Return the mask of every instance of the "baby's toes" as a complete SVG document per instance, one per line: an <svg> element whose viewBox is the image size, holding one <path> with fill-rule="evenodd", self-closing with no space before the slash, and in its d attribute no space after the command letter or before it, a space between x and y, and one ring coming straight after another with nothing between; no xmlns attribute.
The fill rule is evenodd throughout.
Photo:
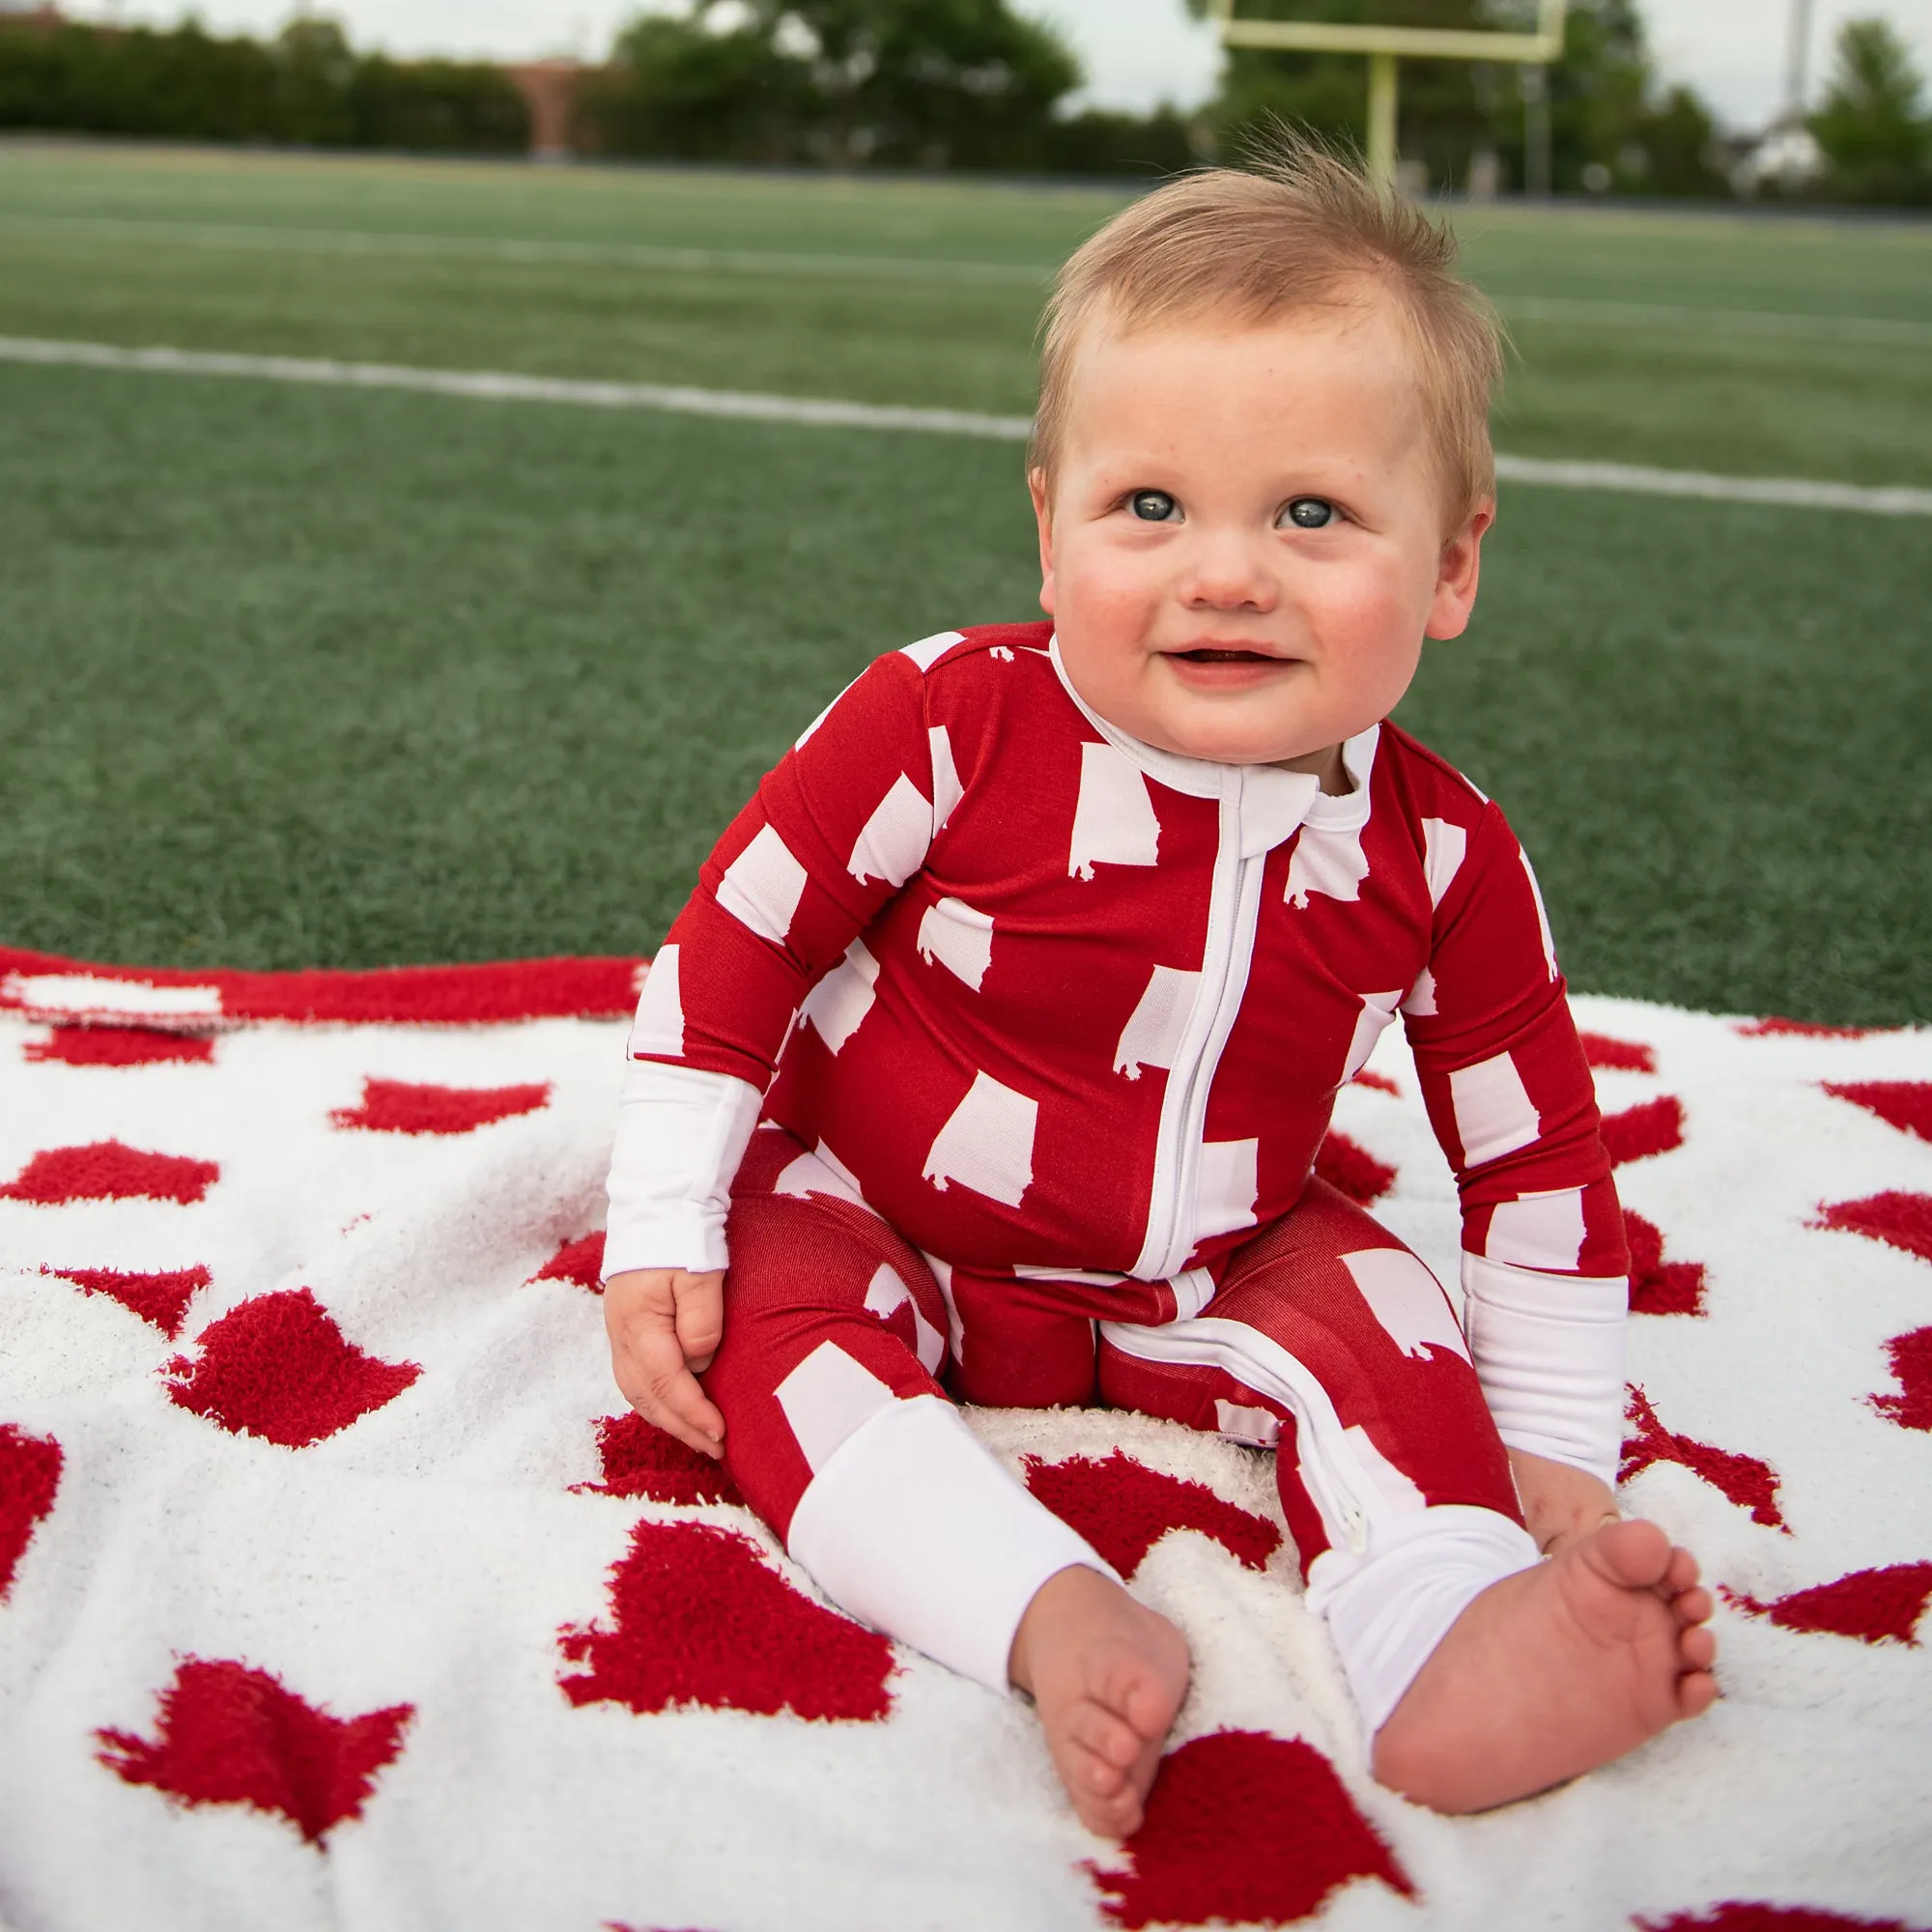
<svg viewBox="0 0 1932 1932"><path fill-rule="evenodd" d="M1081 1823L1090 1831L1119 1838L1127 1836L1140 1825L1144 1811L1138 1794L1109 1766L1090 1757L1086 1761L1087 1776L1076 1776L1070 1781L1069 1794ZM1107 1790L1092 1789L1088 1777L1103 1777L1111 1781Z"/></svg>
<svg viewBox="0 0 1932 1932"><path fill-rule="evenodd" d="M1690 1719L1702 1715L1716 1702L1719 1693L1715 1677L1707 1669L1697 1669L1686 1673L1677 1680L1677 1698L1680 1719Z"/></svg>
<svg viewBox="0 0 1932 1932"><path fill-rule="evenodd" d="M1707 1588L1697 1586L1683 1591L1673 1599L1671 1606L1680 1626L1688 1627L1706 1623L1715 1610L1715 1601Z"/></svg>
<svg viewBox="0 0 1932 1932"><path fill-rule="evenodd" d="M1679 1634L1678 1649L1681 1666L1688 1671L1708 1672L1714 1664L1717 1651L1716 1637L1706 1625L1696 1624L1683 1630Z"/></svg>
<svg viewBox="0 0 1932 1932"><path fill-rule="evenodd" d="M1662 1586L1666 1594L1674 1598L1689 1592L1698 1583L1699 1571L1695 1556L1684 1547L1672 1547Z"/></svg>
<svg viewBox="0 0 1932 1932"><path fill-rule="evenodd" d="M1084 1702L1075 1707L1067 1719L1067 1734L1071 1743L1122 1774L1134 1764L1143 1747L1143 1739L1125 1719L1096 1704Z"/></svg>

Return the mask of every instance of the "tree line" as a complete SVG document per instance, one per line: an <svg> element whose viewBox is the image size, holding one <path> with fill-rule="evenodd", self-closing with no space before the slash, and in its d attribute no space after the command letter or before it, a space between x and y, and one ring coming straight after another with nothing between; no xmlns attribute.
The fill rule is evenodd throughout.
<svg viewBox="0 0 1932 1932"><path fill-rule="evenodd" d="M32 16L0 20L0 128L197 141L518 155L529 149L530 122L523 98L505 71L488 63L401 62L352 48L340 27L327 20L298 17L271 41L211 35L191 16L172 30L104 28Z"/></svg>
<svg viewBox="0 0 1932 1932"><path fill-rule="evenodd" d="M1365 65L1356 57L1232 50L1216 97L1197 112L1067 112L1084 80L1079 61L1058 31L1015 13L1009 0L684 0L682 13L638 16L577 83L572 145L586 156L854 168L875 166L1156 176L1239 150L1258 128L1279 118L1358 145L1366 134ZM354 49L335 23L300 16L271 41L209 35L191 17L173 31L0 18L0 127L186 139L483 153L526 152L530 116L510 75L488 63L398 62ZM1636 0L1572 0L1561 61L1532 75L1503 64L1416 61L1403 64L1400 147L1416 185L1435 190L1547 185L1558 192L1719 197L1734 192L1738 156L1696 91L1660 78ZM1908 48L1880 17L1846 22L1823 100L1806 123L1824 157L1822 173L1770 179L1763 191L1837 200L1932 205L1932 117ZM1530 24L1535 0L1240 0L1246 16L1507 29Z"/></svg>

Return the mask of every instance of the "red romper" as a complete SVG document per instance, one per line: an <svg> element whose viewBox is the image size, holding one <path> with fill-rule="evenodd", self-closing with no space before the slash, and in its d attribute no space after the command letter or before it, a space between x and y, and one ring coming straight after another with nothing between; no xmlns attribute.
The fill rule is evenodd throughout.
<svg viewBox="0 0 1932 1932"><path fill-rule="evenodd" d="M837 1602L991 1684L1032 1590L1068 1561L1105 1566L981 1453L949 1404L1122 1406L1277 1449L1281 1497L1316 1608L1327 1617L1372 1729L1475 1591L1531 1561L1503 1443L1609 1474L1618 1440L1626 1249L1593 1095L1531 870L1498 809L1444 762L1389 724L1349 742L1350 795L1323 796L1312 775L1202 762L1144 746L1090 712L1065 676L1044 623L947 633L876 661L798 741L720 840L647 978L631 1041L633 1068L612 1173L607 1269L728 1266L724 1342L704 1384L726 1418L726 1464L748 1498ZM1312 1176L1333 1101L1400 1009L1430 1115L1461 1187L1468 1337L1435 1278L1366 1212Z"/></svg>

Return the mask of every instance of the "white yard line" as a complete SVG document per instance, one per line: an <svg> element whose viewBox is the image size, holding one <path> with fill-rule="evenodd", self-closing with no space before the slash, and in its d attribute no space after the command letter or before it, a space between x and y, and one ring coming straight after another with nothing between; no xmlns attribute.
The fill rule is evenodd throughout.
<svg viewBox="0 0 1932 1932"><path fill-rule="evenodd" d="M660 384L554 378L497 371L461 371L396 365L0 336L0 361L419 392L498 401L537 402L614 410L646 410L809 425L922 432L1020 441L1031 432L1027 417ZM1518 484L1848 511L1894 517L1932 517L1932 490L1904 487L1868 487L1820 480L1732 476L1608 463L1569 462L1502 455L1496 460L1499 478Z"/></svg>
<svg viewBox="0 0 1932 1932"><path fill-rule="evenodd" d="M841 278L1043 287L1057 271L1057 265L744 248L735 249L409 231L360 230L65 214L0 213L0 231L80 235L236 251L494 260L517 263L601 264L675 272ZM1494 297L1505 316L1523 322L1548 322L1885 346L1932 346L1932 323L1910 320L1520 295Z"/></svg>
<svg viewBox="0 0 1932 1932"><path fill-rule="evenodd" d="M1661 328L1672 332L1707 332L1718 336L1743 334L1797 340L1900 346L1932 346L1932 324L1907 320L1557 298L1498 296L1493 298L1507 318L1527 322L1573 322L1592 326Z"/></svg>
<svg viewBox="0 0 1932 1932"><path fill-rule="evenodd" d="M0 214L0 232L73 234L216 249L331 255L449 258L526 263L599 264L680 272L711 272L1044 287L1056 271L1056 265L753 249L727 249L565 240L291 227L221 222L202 223L111 217Z"/></svg>

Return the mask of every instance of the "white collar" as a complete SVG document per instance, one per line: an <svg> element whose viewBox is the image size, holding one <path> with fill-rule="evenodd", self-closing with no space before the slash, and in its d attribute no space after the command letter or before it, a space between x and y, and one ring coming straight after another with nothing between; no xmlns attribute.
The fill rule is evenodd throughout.
<svg viewBox="0 0 1932 1932"><path fill-rule="evenodd" d="M1195 758L1155 748L1126 733L1094 712L1074 687L1059 651L1057 635L1049 640L1048 655L1061 683L1079 711L1101 735L1155 781L1185 795L1220 799L1232 790L1231 780L1238 780L1241 791L1266 790L1278 796L1278 810L1292 810L1293 823L1305 822L1323 831L1353 832L1367 823L1370 813L1370 781L1379 737L1379 723L1344 742L1341 749L1344 765L1354 788L1343 797L1324 794L1315 775L1284 771L1269 765L1238 765Z"/></svg>

